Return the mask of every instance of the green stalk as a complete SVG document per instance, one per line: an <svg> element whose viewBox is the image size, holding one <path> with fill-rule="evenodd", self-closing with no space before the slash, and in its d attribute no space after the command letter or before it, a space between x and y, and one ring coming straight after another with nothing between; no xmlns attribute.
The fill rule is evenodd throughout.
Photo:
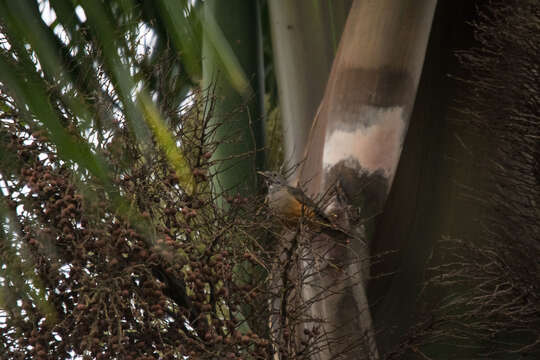
<svg viewBox="0 0 540 360"><path fill-rule="evenodd" d="M218 144L213 156L216 165L212 167L214 191L218 199L218 204L222 209L227 206L223 196L225 193L246 195L255 193L257 188L256 171L264 166L264 155L262 150L264 145L263 104L260 84L263 80L259 70L261 57L259 53L260 32L258 30L258 7L256 2L247 0L217 1L205 1L204 11L203 58L203 89L214 89L213 95L215 102L210 127L215 129L210 138Z"/></svg>

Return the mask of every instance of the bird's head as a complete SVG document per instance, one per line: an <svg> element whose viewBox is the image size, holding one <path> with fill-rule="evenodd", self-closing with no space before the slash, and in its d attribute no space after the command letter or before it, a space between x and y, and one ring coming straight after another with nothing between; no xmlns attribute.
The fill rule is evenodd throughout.
<svg viewBox="0 0 540 360"><path fill-rule="evenodd" d="M273 171L258 171L258 175L259 173L264 179L268 187L274 186L277 185L286 185L287 183L285 179L282 175L277 172Z"/></svg>

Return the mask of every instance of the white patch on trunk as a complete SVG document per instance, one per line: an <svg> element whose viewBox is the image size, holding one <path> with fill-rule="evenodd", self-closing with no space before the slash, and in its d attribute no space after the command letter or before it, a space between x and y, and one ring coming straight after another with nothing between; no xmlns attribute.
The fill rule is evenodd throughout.
<svg viewBox="0 0 540 360"><path fill-rule="evenodd" d="M398 163L402 148L402 144L406 129L406 123L404 119L404 110L402 106L388 107L378 107L365 105L361 107L360 111L356 113L333 112L330 116L336 126L327 133L323 157L323 165L325 170L344 160L356 160L363 170L372 173L381 169L388 178L392 178ZM346 117L343 122L335 122L335 117Z"/></svg>

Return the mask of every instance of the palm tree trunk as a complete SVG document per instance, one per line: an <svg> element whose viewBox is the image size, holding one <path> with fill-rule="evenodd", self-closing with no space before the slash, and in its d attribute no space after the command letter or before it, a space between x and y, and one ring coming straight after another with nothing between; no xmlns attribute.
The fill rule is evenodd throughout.
<svg viewBox="0 0 540 360"><path fill-rule="evenodd" d="M332 69L325 93L311 132L306 151L306 161L302 169L301 182L313 197L338 187L346 201L344 205L336 195L327 210L342 213L350 206L359 211L360 220L350 217L349 227L369 240L369 231L365 222L381 212L390 188L399 159L417 89L432 21L436 0L378 1L356 1L353 4ZM320 359L330 359L341 353L344 359L378 359L365 287L369 264L369 248L358 241L352 241L349 250L334 251L330 261L344 272L318 271L321 287L342 282L341 289L313 306L313 313L322 313L327 321L326 331L336 340ZM358 342L365 344L350 351ZM328 252L332 253L333 244L328 244ZM313 296L307 288L305 297Z"/></svg>

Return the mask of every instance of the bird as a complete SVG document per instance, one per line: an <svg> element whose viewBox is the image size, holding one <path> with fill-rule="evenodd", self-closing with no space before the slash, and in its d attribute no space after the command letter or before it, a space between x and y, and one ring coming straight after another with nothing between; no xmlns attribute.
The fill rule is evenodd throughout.
<svg viewBox="0 0 540 360"><path fill-rule="evenodd" d="M257 172L263 176L267 185L268 191L266 198L266 202L270 208L276 213L295 221L302 217L312 218L317 217L323 220L327 218L314 201L306 195L302 189L289 185L285 177L277 172L269 171Z"/></svg>
<svg viewBox="0 0 540 360"><path fill-rule="evenodd" d="M358 239L359 237L352 234L341 226L337 224L331 215L327 215L316 201L307 196L301 188L289 185L284 176L277 172L271 171L257 172L263 176L268 188L268 192L265 200L271 210L275 213L280 215L289 223L296 223L301 219L305 219L315 224L319 225L322 231L332 236L338 233L346 236L350 238Z"/></svg>

